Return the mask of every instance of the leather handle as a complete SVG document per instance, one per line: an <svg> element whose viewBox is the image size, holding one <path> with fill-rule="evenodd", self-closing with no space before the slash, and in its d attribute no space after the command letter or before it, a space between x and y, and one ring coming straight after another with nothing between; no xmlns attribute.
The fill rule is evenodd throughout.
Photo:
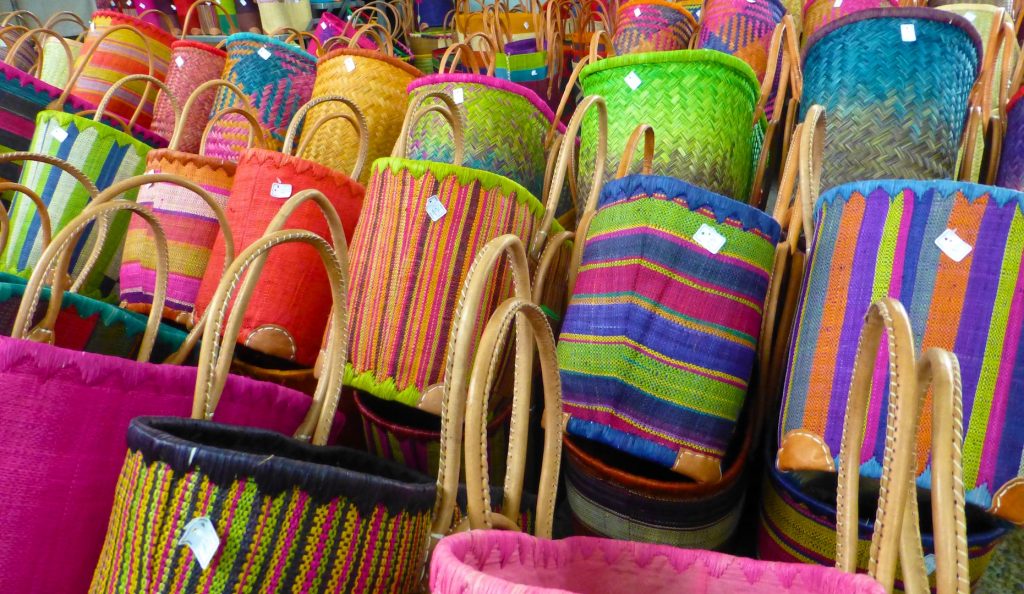
<svg viewBox="0 0 1024 594"><path fill-rule="evenodd" d="M650 125L644 124L639 124L634 130L627 141L620 163L615 175L616 179L620 179L628 175L631 164L638 145L641 138L643 138L643 157L641 175L650 175L652 171L654 153L655 133L654 129Z"/></svg>
<svg viewBox="0 0 1024 594"><path fill-rule="evenodd" d="M213 89L224 89L235 94L244 109L252 111L252 105L250 99L241 88L229 81L220 79L214 79L201 84L189 94L178 118L168 148L172 150L177 150L187 121L200 97Z"/></svg>
<svg viewBox="0 0 1024 594"><path fill-rule="evenodd" d="M147 100L152 84L165 93L171 105L176 123L180 120L180 107L174 95L164 82L150 75L138 74L133 74L117 80L104 94L93 116L93 120L99 122L105 114L107 106L119 88L128 83L139 80L144 80L147 84L128 123L128 129L135 125Z"/></svg>
<svg viewBox="0 0 1024 594"><path fill-rule="evenodd" d="M59 34L51 29L44 28L30 30L21 35L8 49L3 63L14 66L16 56L23 44L30 39L36 42L38 47L37 58L37 67L39 72L42 72L43 64L45 57L45 52L43 48L44 42L40 42L36 41L36 35L41 35L55 39L64 51L66 61L69 73L73 67L74 59L70 47L66 40Z"/></svg>
<svg viewBox="0 0 1024 594"><path fill-rule="evenodd" d="M215 15L219 11L227 20L229 29L228 30L229 34L237 33L238 30L233 21L232 16L223 6L210 0L200 0L192 4L187 11L181 27L181 39L185 39L189 32L188 26L194 14L198 17L199 13L196 11L199 6L208 6L213 7ZM216 35L220 31L219 27L209 31L208 33ZM201 23L199 32L203 32Z"/></svg>
<svg viewBox="0 0 1024 594"><path fill-rule="evenodd" d="M154 57L150 41L137 29L129 25L116 25L103 29L95 39L88 41L77 61L78 66L69 77L63 92L57 99L50 104L49 109L58 111L62 111L72 89L77 83L79 79L89 65L95 53L99 48L104 39L119 31L125 31L133 34L142 42L145 52L147 63L147 75L154 76ZM146 94L150 88L147 84Z"/></svg>
<svg viewBox="0 0 1024 594"><path fill-rule="evenodd" d="M439 91L433 91L424 93L414 94L411 98L403 123L403 127L392 154L401 158L408 158L408 137L423 116L430 112L436 112L442 115L449 124L453 133L453 141L454 149L453 164L461 167L464 156L464 130L462 110L449 94ZM420 108L426 100L431 98L439 100L444 104L444 108L433 106L421 110Z"/></svg>
<svg viewBox="0 0 1024 594"><path fill-rule="evenodd" d="M286 134L282 150L284 154L292 155L292 148L299 131L311 109L324 103L339 103L349 108L355 118L343 118L351 124L355 130L359 149L350 177L355 180L360 177L368 156L370 135L367 120L364 113L354 101L339 95L329 95L310 100L302 106L292 119ZM303 139L294 154L301 158L307 145L318 132L322 129L322 125L334 117L335 116L321 117L309 127L309 132L303 134Z"/></svg>
<svg viewBox="0 0 1024 594"><path fill-rule="evenodd" d="M470 47L468 43L460 42L450 44L442 56L439 65L439 72L444 73L455 73L458 63L461 62L470 68L474 74L478 74L482 66L485 70L487 76L493 76L495 69L495 61L493 47L491 52L482 52L485 59L486 63L482 65L476 60L481 56ZM450 57L452 61L450 69L446 70ZM484 35L484 37L489 45L491 43L490 39Z"/></svg>
<svg viewBox="0 0 1024 594"><path fill-rule="evenodd" d="M208 137L215 124L227 115L237 115L242 117L249 126L249 133L246 148L251 148L254 146L265 149L269 148L266 139L265 132L262 127L262 123L258 119L256 115L251 111L240 107L229 107L214 114L207 123L203 131L200 142L199 155L205 155L207 146Z"/></svg>

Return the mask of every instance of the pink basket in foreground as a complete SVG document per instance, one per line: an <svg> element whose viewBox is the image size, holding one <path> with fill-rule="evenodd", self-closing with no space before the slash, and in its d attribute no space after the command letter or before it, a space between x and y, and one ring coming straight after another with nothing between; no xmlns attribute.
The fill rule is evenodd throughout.
<svg viewBox="0 0 1024 594"><path fill-rule="evenodd" d="M759 561L706 551L588 537L574 537L557 541L542 540L522 533L500 531L469 531L444 538L433 552L429 589L432 594L541 594L601 594L609 592L636 592L646 594L697 592L704 594L884 594L885 588L868 576L845 573L829 567Z"/></svg>

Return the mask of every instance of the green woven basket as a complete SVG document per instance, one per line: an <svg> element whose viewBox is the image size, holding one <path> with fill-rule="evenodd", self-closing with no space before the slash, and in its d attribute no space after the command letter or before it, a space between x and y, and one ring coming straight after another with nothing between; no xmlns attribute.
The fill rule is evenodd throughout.
<svg viewBox="0 0 1024 594"><path fill-rule="evenodd" d="M669 52L630 54L601 60L585 67L580 76L584 96L602 95L607 103L609 123L605 181L612 178L631 132L640 124L652 125L658 136L652 173L673 177L744 202L748 201L758 149L754 140L754 114L759 94L759 86L752 68L738 58L714 50L681 50ZM597 114L589 114L584 121L580 148L579 196L589 195L597 143Z"/></svg>

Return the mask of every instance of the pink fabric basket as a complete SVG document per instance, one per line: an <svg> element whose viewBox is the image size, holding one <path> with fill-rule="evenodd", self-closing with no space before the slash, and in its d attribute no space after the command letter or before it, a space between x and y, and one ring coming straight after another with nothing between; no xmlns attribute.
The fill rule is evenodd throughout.
<svg viewBox="0 0 1024 594"><path fill-rule="evenodd" d="M645 594L663 594L687 592L712 594L884 594L885 588L868 576L844 573L836 569L818 566L760 561L707 551L682 549L666 546L587 537L574 537L557 541L539 539L522 533L502 531L470 531L443 538L434 551L431 565L430 590L431 594L602 594L610 592L633 592Z"/></svg>
<svg viewBox="0 0 1024 594"><path fill-rule="evenodd" d="M0 425L5 433L0 452L0 524L4 533L0 543L0 592L25 594L86 593L104 541L116 483L125 455L125 437L130 419L145 415L188 417L191 413L197 370L192 367L140 363L112 357L76 351L0 336ZM231 375L228 379L214 418L218 422L268 429L291 434L301 423L311 403L307 395L284 387ZM337 418L334 427L339 430L343 421Z"/></svg>

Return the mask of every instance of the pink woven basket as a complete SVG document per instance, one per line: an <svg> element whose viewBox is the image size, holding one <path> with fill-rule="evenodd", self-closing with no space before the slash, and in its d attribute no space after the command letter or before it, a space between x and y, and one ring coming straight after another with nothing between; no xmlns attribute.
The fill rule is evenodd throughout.
<svg viewBox="0 0 1024 594"><path fill-rule="evenodd" d="M206 44L185 40L178 40L171 45L171 59L165 83L178 101L185 101L197 87L208 81L220 78L226 63L227 55L225 51ZM198 153L204 128L209 121L215 97L215 92L209 92L199 100L195 108L181 125L183 130L178 149L185 152ZM152 131L168 139L173 135L176 125L174 112L166 95L162 94L157 98Z"/></svg>
<svg viewBox="0 0 1024 594"><path fill-rule="evenodd" d="M542 540L522 533L502 531L469 531L443 538L433 553L429 590L433 594L541 594L603 594L609 592L636 592L647 594L698 592L705 594L882 594L886 590L870 576L846 573L827 567L759 561L706 551L682 549L666 546L587 537L574 537L557 541Z"/></svg>

